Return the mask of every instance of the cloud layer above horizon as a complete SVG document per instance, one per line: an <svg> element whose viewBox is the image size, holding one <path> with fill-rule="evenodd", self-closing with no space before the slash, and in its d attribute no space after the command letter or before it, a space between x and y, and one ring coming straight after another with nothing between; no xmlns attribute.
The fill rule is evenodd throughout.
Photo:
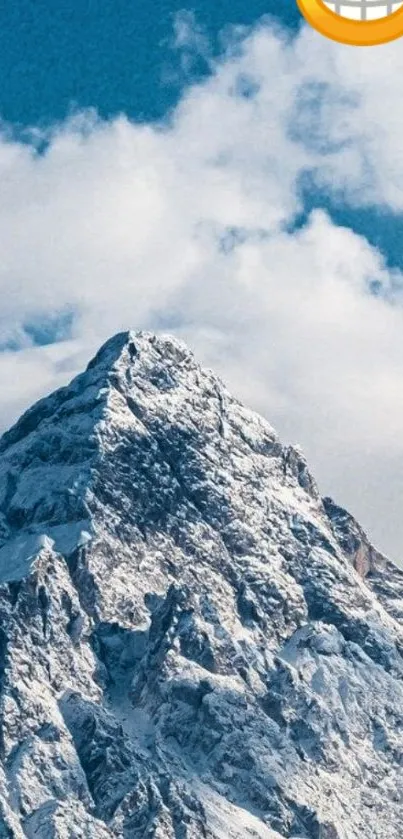
<svg viewBox="0 0 403 839"><path fill-rule="evenodd" d="M104 123L93 113L80 114L44 135L33 129L31 142L21 143L6 126L0 140L0 289L0 382L4 399L0 419L2 429L36 398L68 380L107 336L124 328L144 328L173 332L186 339L202 361L214 367L240 397L265 414L285 438L302 444L324 492L331 494L357 514L381 548L403 561L403 528L399 508L402 495L403 355L402 274L388 268L383 255L350 229L336 226L324 211L313 211L304 226L295 223L302 210L302 188L324 190L350 207L375 206L391 215L403 212L403 149L400 138L403 110L400 86L403 56L400 43L365 51L332 44L304 27L294 39L268 20L242 38L235 38L209 78L186 89L178 107L162 125L133 124L124 117Z"/></svg>

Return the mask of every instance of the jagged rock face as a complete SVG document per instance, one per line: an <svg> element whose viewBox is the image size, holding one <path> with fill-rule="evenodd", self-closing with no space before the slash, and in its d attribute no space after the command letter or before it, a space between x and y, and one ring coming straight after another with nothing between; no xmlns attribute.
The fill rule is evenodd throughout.
<svg viewBox="0 0 403 839"><path fill-rule="evenodd" d="M403 790L403 573L375 551L354 519L329 499L322 499L300 451L282 445L268 423L238 403L212 373L201 369L180 341L131 332L111 339L74 383L35 405L0 442L0 837L175 839L254 837L269 839L393 839L401 837Z"/></svg>

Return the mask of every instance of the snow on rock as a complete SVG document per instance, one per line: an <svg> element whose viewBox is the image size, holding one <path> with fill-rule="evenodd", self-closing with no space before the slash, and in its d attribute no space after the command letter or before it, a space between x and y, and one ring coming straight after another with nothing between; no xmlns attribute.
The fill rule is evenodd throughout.
<svg viewBox="0 0 403 839"><path fill-rule="evenodd" d="M87 368L74 382L32 407L0 441L0 838L87 839L201 839L400 839L403 795L403 573L376 551L353 518L330 499L322 499L300 449L283 445L267 422L234 400L213 372L201 369L186 346L174 338L127 332L107 341Z"/></svg>

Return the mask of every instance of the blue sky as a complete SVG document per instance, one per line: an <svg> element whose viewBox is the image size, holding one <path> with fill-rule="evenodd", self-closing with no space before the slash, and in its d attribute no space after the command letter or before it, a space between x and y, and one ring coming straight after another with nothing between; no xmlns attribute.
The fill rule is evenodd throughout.
<svg viewBox="0 0 403 839"><path fill-rule="evenodd" d="M0 133L0 385L3 396L0 423L3 428L36 398L68 380L107 336L124 328L167 329L186 339L201 360L215 368L243 400L267 415L285 439L301 443L323 490L355 512L381 547L396 557L402 556L403 524L401 517L403 438L403 272L401 243L403 223L403 102L401 91L403 52L400 43L362 51L328 42L301 21L294 0L206 3L184 9L183 4L120 0L51 3L19 1L0 8L0 113L3 123Z"/></svg>
<svg viewBox="0 0 403 839"><path fill-rule="evenodd" d="M223 31L230 25L250 26L266 14L274 14L291 28L299 25L300 17L294 0L219 0L202 0L188 5L181 0L57 0L16 0L12 3L0 4L0 76L4 81L0 94L0 108L3 119L24 125L63 119L74 106L81 108L96 107L103 117L108 118L122 111L134 119L159 119L178 99L183 79L175 52L172 48L175 15L184 10L192 12L211 40L213 50L219 50ZM207 69L201 59L193 69L200 73Z"/></svg>

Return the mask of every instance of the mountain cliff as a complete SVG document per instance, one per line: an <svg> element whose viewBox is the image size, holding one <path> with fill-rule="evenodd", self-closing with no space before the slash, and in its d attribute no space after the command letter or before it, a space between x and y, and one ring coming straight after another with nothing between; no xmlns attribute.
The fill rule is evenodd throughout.
<svg viewBox="0 0 403 839"><path fill-rule="evenodd" d="M74 382L33 406L0 441L0 839L236 839L400 839L403 808L403 573L374 549L356 521L330 498L322 498L300 450L282 444L268 423L233 399L216 375L200 368L187 348L177 339L127 332L110 339Z"/></svg>

